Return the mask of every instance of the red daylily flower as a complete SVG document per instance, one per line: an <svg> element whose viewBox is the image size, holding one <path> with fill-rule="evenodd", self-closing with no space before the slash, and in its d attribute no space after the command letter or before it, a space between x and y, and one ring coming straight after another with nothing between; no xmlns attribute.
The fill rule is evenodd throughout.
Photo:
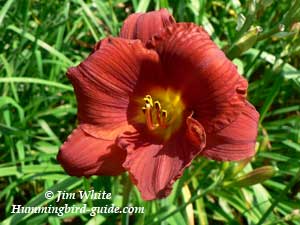
<svg viewBox="0 0 300 225"><path fill-rule="evenodd" d="M165 197L171 192L173 182L178 179L196 156L203 156L216 160L241 160L253 156L257 132L258 114L254 107L246 100L247 88L247 81L239 75L234 65L215 44L203 28L191 23L176 23L172 16L165 9L158 11L133 14L125 20L119 38L108 38L98 42L89 57L77 66L69 69L67 75L74 87L78 105L78 116L79 124L60 149L57 158L68 174L76 176L107 175L117 175L125 171L129 172L132 181L140 191L143 199L148 200Z"/></svg>

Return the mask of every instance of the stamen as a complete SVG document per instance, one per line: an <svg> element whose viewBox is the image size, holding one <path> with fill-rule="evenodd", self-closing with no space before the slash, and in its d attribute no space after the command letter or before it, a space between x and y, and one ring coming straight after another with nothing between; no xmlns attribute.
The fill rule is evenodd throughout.
<svg viewBox="0 0 300 225"><path fill-rule="evenodd" d="M150 95L146 95L144 98L144 100L146 104L150 104L152 108L153 106L153 101L151 96Z"/></svg>
<svg viewBox="0 0 300 225"><path fill-rule="evenodd" d="M158 128L158 127L165 128L167 127L167 110L163 110L159 101L155 100L153 105L153 102L152 97L149 95L147 95L143 98L145 102L145 106L143 107L142 108L143 113L145 114L146 124L149 130L154 130ZM154 123L152 115L152 110L154 106L156 110L156 122L158 123Z"/></svg>
<svg viewBox="0 0 300 225"><path fill-rule="evenodd" d="M154 105L156 109L156 118L159 125L160 127L162 125L161 120L161 106L159 102L160 101L156 101L155 100Z"/></svg>
<svg viewBox="0 0 300 225"><path fill-rule="evenodd" d="M167 111L166 110L162 110L162 114L161 125L164 129L165 128L167 127L167 120L166 122L167 118Z"/></svg>
<svg viewBox="0 0 300 225"><path fill-rule="evenodd" d="M160 111L161 109L161 105L160 105L159 101L155 101L154 104L156 109Z"/></svg>
<svg viewBox="0 0 300 225"><path fill-rule="evenodd" d="M173 134L175 132L180 129L185 120L186 115L185 111L186 111L184 103L181 98L180 93L167 87L151 87L154 89L144 90L142 91L148 91L142 96L136 96L134 104L134 121L138 124L142 125L143 128L147 130L155 137L163 138L161 140L168 140ZM136 106L140 106L139 111L140 112L136 112Z"/></svg>
<svg viewBox="0 0 300 225"><path fill-rule="evenodd" d="M149 130L155 130L159 125L157 124L153 124L152 117L152 112L151 105L146 103L145 107L142 108L145 108L145 114L146 120L146 124Z"/></svg>

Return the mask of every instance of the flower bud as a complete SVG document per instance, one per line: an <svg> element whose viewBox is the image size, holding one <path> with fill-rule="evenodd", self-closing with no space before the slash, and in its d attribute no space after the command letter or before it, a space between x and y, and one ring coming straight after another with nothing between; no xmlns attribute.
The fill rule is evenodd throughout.
<svg viewBox="0 0 300 225"><path fill-rule="evenodd" d="M296 22L292 24L291 29L292 32L299 32L300 30L300 22Z"/></svg>
<svg viewBox="0 0 300 225"><path fill-rule="evenodd" d="M244 52L251 48L256 42L258 34L261 32L262 32L262 28L258 26L255 27L251 29L236 42L230 49L228 53L229 57L232 58L238 57L240 55Z"/></svg>
<svg viewBox="0 0 300 225"><path fill-rule="evenodd" d="M259 3L261 7L266 8L270 6L273 2L273 0L260 0Z"/></svg>
<svg viewBox="0 0 300 225"><path fill-rule="evenodd" d="M272 166L265 166L255 169L247 174L241 176L237 178L235 179L237 180L226 182L228 183L224 183L225 186L246 187L256 184L261 183L266 180L270 178L276 173L277 170L278 169Z"/></svg>

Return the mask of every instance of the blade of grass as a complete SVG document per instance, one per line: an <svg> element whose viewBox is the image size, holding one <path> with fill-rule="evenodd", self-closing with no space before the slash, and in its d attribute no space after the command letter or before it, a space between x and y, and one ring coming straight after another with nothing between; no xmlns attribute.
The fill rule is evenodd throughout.
<svg viewBox="0 0 300 225"><path fill-rule="evenodd" d="M286 186L285 188L279 195L268 209L263 215L260 219L256 225L262 225L266 220L275 207L276 207L281 200L288 192L291 188L292 187L300 180L300 167L297 173L290 181Z"/></svg>
<svg viewBox="0 0 300 225"><path fill-rule="evenodd" d="M12 77L13 75L13 66L9 63L3 53L2 55L1 53L0 57L1 61L2 61L7 74L7 77ZM11 88L14 98L17 101L15 102L19 102L19 98L16 87L15 86L12 82L11 85L10 83ZM8 89L5 88L3 94L3 95L7 95Z"/></svg>
<svg viewBox="0 0 300 225"><path fill-rule="evenodd" d="M8 0L2 8L0 12L0 25L1 27L4 18L9 9L14 1L15 0Z"/></svg>
<svg viewBox="0 0 300 225"><path fill-rule="evenodd" d="M136 12L146 12L149 6L150 2L150 0L141 0L140 2L139 0L138 8L137 6Z"/></svg>
<svg viewBox="0 0 300 225"><path fill-rule="evenodd" d="M276 80L273 86L271 91L268 95L267 99L265 100L264 104L261 109L260 112L260 116L259 123L263 123L262 122L267 114L267 112L270 108L275 98L278 94L281 86L282 84L283 78L280 74L279 76L277 76Z"/></svg>
<svg viewBox="0 0 300 225"><path fill-rule="evenodd" d="M24 111L22 107L13 99L9 97L3 96L1 97L0 98L0 108L4 106L5 105L11 104L13 106L17 109L21 123L22 122L24 121ZM0 78L1 79L6 79L4 78ZM0 82L1 84L1 80Z"/></svg>
<svg viewBox="0 0 300 225"><path fill-rule="evenodd" d="M32 207L38 206L42 206L54 200L57 195L57 192L63 190L71 190L82 183L82 179L79 179L75 177L69 177L65 179L56 184L52 187L49 189L44 191L35 197L30 200L25 206ZM31 213L26 213L28 214L21 213L19 214L14 214L6 219L1 223L4 225L17 224L19 223L33 214ZM46 199L45 196L45 192L47 191L51 191L55 194L52 199Z"/></svg>
<svg viewBox="0 0 300 225"><path fill-rule="evenodd" d="M181 205L177 207L177 208L166 215L163 216L157 220L156 221L152 218L151 222L146 223L146 225L162 224L160 223L165 220L169 217L172 216L177 213L184 209L189 205L194 202L198 199L201 198L208 193L215 189L221 182L223 176L221 175L220 174L219 178L208 187L200 193L198 193L192 196L188 201Z"/></svg>
<svg viewBox="0 0 300 225"><path fill-rule="evenodd" d="M39 84L48 86L55 87L63 89L67 91L73 91L73 88L70 86L62 84L57 82L51 81L46 80L37 78L23 77L9 77L7 78L0 78L0 83L8 83L12 82L19 83L26 83Z"/></svg>
<svg viewBox="0 0 300 225"><path fill-rule="evenodd" d="M37 41L38 46L40 46L51 54L58 57L61 60L67 65L65 66L69 66L73 65L73 62L63 54L45 42L41 40L36 40L36 38L31 34L26 32L24 33L22 29L19 28L14 25L10 25L6 28L13 31L29 40L33 42Z"/></svg>

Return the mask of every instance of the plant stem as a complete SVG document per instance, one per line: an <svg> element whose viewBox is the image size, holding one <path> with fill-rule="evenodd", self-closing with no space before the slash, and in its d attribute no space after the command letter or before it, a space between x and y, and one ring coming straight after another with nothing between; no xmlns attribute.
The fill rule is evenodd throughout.
<svg viewBox="0 0 300 225"><path fill-rule="evenodd" d="M123 193L123 197L122 208L127 207L129 203L131 190L132 190L132 184L129 178L130 177L125 177L126 179L126 184L124 186ZM129 225L129 213L123 214L122 215L122 225Z"/></svg>
<svg viewBox="0 0 300 225"><path fill-rule="evenodd" d="M90 184L88 179L84 177L83 180L83 184L85 191L86 192L90 191ZM93 203L92 199L89 198L87 199L88 207L92 208L93 207Z"/></svg>

